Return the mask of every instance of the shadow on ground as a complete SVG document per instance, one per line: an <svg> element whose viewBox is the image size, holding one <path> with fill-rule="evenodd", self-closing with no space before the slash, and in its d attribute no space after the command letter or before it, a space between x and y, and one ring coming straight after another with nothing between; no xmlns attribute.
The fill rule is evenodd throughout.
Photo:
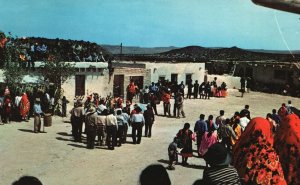
<svg viewBox="0 0 300 185"><path fill-rule="evenodd" d="M82 145L76 144L67 144L67 145L79 148L85 148L87 147Z"/></svg>
<svg viewBox="0 0 300 185"><path fill-rule="evenodd" d="M56 137L57 140L64 141L73 141L73 140L60 137Z"/></svg>
<svg viewBox="0 0 300 185"><path fill-rule="evenodd" d="M185 165L182 167L197 169L205 169L205 166L192 164L188 164L190 165ZM166 164L169 164L169 160L161 159L159 160L158 161L158 162Z"/></svg>
<svg viewBox="0 0 300 185"><path fill-rule="evenodd" d="M63 136L72 136L72 134L68 134L67 132L59 132L56 134Z"/></svg>
<svg viewBox="0 0 300 185"><path fill-rule="evenodd" d="M20 131L25 132L34 133L34 131L29 129L17 129Z"/></svg>

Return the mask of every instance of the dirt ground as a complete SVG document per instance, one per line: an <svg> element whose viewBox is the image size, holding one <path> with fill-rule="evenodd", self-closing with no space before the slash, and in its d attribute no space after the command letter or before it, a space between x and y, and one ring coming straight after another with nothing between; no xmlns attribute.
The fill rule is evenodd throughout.
<svg viewBox="0 0 300 185"><path fill-rule="evenodd" d="M53 126L45 128L46 133L42 133L36 134L32 132L33 128L33 118L28 122L6 124L0 126L0 154L1 158L0 169L0 185L9 185L23 175L30 175L38 177L45 185L66 185L70 184L79 185L137 185L140 173L146 166L156 163L166 166L168 161L167 148L178 130L182 128L185 122L189 122L192 130L196 121L201 113L205 113L206 117L210 114L217 116L220 109L224 109L226 117L231 117L235 111L239 111L243 108L245 104L250 104L251 117L264 116L274 108L279 108L280 104L292 100L294 107L300 107L300 103L299 99L286 96L253 92L247 93L242 99L239 92L235 90L229 90L229 96L226 98L211 98L211 100L190 99L185 100L184 107L186 118L177 119L157 116L153 129L153 134L152 138L147 138L143 137L140 145L135 145L131 144L132 139L128 138L129 143L125 144L121 147L117 147L114 151L108 150L104 147L97 147L93 150L87 150L84 143L74 143L70 135L71 127L68 118L53 117ZM177 165L175 171L168 171L171 181L173 185L191 185L196 180L202 178L202 174L205 164L204 160L196 157L189 158L190 165L185 167ZM158 105L158 113L163 114L162 104ZM129 135L132 129L129 129ZM192 146L196 149L196 145Z"/></svg>

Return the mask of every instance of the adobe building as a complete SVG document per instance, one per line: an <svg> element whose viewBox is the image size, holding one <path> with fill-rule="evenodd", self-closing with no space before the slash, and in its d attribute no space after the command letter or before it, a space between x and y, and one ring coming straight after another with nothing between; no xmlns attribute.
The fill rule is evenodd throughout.
<svg viewBox="0 0 300 185"><path fill-rule="evenodd" d="M110 79L108 67L108 62L65 62L75 65L76 71L75 75L70 78L63 84L62 83L62 88L64 92L64 96L69 100L73 100L75 96L89 95L95 92L102 96L106 96L112 93L112 83L110 83ZM35 67L38 68L44 64L41 62L35 62Z"/></svg>
<svg viewBox="0 0 300 185"><path fill-rule="evenodd" d="M115 61L112 61L111 66L106 62L65 62L67 63L74 64L76 69L76 74L67 80L62 86L64 93L68 100L73 100L75 96L86 96L97 92L101 97L105 97L109 95L117 95L126 98L126 88L130 81L130 80L134 80L140 89L151 84L151 82L156 82L166 80L179 83L182 81L185 83L191 79L193 80L193 84L197 79L199 83L203 82L205 73L205 63L200 63L184 62L180 63L168 62L149 62L145 61L141 62ZM33 83L43 83L43 76L37 77L37 73L32 73L31 75L27 75L25 78ZM34 67L39 68L44 64L41 62L36 62ZM113 68L113 72L109 71Z"/></svg>
<svg viewBox="0 0 300 185"><path fill-rule="evenodd" d="M295 62L291 63L287 62L265 61L247 61L243 62L240 62L237 67L237 73L241 76L247 76L251 77L256 81L264 83L283 84L289 83L293 83L294 85L299 86L300 84L300 62Z"/></svg>
<svg viewBox="0 0 300 185"><path fill-rule="evenodd" d="M175 83L179 83L182 81L186 84L189 80L193 80L193 84L196 79L200 83L204 81L205 69L205 63L185 62L178 63L172 62L157 62L137 61L133 62L129 61L114 61L112 65L114 69L114 75L113 73L114 83L114 94L119 95L125 97L126 93L126 88L129 83L131 79L134 80L140 89L145 88L143 87L148 86L153 82L168 80Z"/></svg>

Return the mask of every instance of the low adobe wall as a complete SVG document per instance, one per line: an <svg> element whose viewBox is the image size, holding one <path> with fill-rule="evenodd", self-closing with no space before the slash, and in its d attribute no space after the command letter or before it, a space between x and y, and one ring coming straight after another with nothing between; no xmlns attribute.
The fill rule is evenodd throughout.
<svg viewBox="0 0 300 185"><path fill-rule="evenodd" d="M230 89L240 89L240 77L238 77L227 75L207 75L207 80L210 82L214 80L214 77L217 77L217 85L220 86L222 82L225 82L227 84L227 88Z"/></svg>

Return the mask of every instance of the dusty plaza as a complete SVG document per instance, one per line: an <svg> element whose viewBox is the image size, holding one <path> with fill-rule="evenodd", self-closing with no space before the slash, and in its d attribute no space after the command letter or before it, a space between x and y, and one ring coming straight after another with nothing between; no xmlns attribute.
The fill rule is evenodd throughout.
<svg viewBox="0 0 300 185"><path fill-rule="evenodd" d="M1 178L1 185L9 185L23 175L30 175L38 177L44 185L65 185L69 184L80 185L130 185L138 184L139 175L146 166L156 163L167 166L168 161L167 148L172 139L185 122L189 122L192 130L201 112L207 116L211 113L215 118L218 114L219 110L224 109L226 117L231 117L235 111L240 111L246 104L250 105L251 117L263 117L274 108L278 109L281 104L291 100L295 107L300 107L300 102L298 98L273 94L268 94L256 92L246 93L242 99L238 90L231 89L227 98L211 98L210 100L196 99L185 99L184 108L187 117L178 119L160 116L156 116L153 128L153 134L151 138L143 137L140 145L133 145L131 137L127 137L127 143L113 150L109 150L105 147L96 146L95 150L90 150L86 149L85 140L81 143L74 143L71 134L71 126L69 122L69 118L53 117L53 123L51 127L45 127L45 133L33 133L33 118L26 122L12 122L9 124L1 125L0 135L1 169L0 180ZM205 166L204 160L198 157L195 151L194 157L190 158L188 166L175 165L176 169L172 171L168 171L172 184L177 185L191 185L196 180L202 178L202 173ZM161 103L158 107L158 113L162 116L163 110ZM192 147L196 149L195 142ZM130 127L127 134L131 133ZM72 106L68 104L68 110Z"/></svg>

